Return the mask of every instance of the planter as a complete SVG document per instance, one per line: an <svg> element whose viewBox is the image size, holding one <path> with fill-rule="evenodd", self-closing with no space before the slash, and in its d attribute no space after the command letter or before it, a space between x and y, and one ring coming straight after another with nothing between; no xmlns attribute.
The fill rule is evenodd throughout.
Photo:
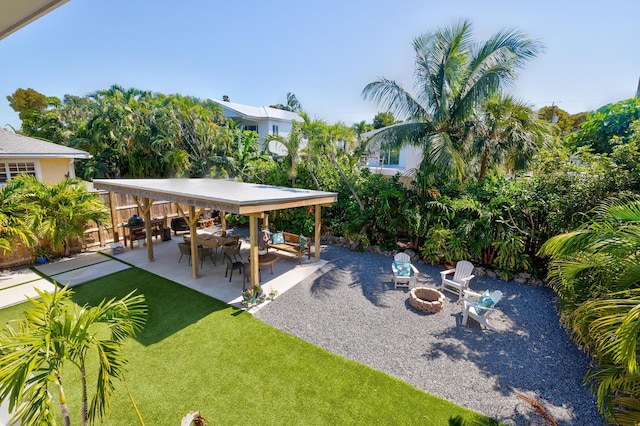
<svg viewBox="0 0 640 426"><path fill-rule="evenodd" d="M36 258L36 262L40 265L41 265L45 264L48 260L48 257L46 256L39 256Z"/></svg>

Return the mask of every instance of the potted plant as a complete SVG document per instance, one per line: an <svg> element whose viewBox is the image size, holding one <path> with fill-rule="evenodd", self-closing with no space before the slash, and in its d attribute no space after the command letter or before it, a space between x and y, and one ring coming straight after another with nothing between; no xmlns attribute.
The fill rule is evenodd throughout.
<svg viewBox="0 0 640 426"><path fill-rule="evenodd" d="M242 300L241 304L248 307L259 304L264 302L266 297L262 288L259 284L254 286L247 289L242 292Z"/></svg>
<svg viewBox="0 0 640 426"><path fill-rule="evenodd" d="M36 262L41 265L47 262L48 260L48 251L45 247L39 246L38 246L33 249L32 254L34 258L35 262Z"/></svg>

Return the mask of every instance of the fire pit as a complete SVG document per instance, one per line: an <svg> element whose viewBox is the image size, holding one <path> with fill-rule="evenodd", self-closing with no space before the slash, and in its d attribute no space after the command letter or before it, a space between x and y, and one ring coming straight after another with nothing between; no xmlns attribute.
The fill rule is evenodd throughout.
<svg viewBox="0 0 640 426"><path fill-rule="evenodd" d="M442 311L444 304L444 295L440 292L434 289L425 287L416 287L410 291L409 298L409 303L417 310L429 313L436 313Z"/></svg>

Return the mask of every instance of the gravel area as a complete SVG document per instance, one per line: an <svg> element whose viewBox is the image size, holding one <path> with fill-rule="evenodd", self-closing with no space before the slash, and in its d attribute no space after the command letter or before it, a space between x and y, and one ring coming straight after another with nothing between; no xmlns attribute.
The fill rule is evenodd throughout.
<svg viewBox="0 0 640 426"><path fill-rule="evenodd" d="M390 258L383 255L354 252L342 247L327 245L321 253L322 258L329 261L319 272L278 297L255 314L262 321L335 353L380 370L433 394L511 425L531 425L540 420L531 410L529 405L516 396L517 392L536 397L560 425L604 425L604 421L597 411L595 399L581 381L590 361L568 337L559 324L553 290L483 277L475 277L470 285L473 290L498 289L505 293L492 320L498 331L483 330L472 318L466 327L461 325L461 305L456 303L455 297L447 293L443 311L435 314L422 314L408 304L408 289L393 289ZM418 286L438 286L440 268L418 263Z"/></svg>

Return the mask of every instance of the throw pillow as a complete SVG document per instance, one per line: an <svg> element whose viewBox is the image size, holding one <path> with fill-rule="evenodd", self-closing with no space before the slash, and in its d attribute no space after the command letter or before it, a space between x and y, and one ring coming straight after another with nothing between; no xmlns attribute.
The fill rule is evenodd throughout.
<svg viewBox="0 0 640 426"><path fill-rule="evenodd" d="M305 236L304 237L301 233L299 236L299 246L302 251L303 248L304 250L308 240Z"/></svg>
<svg viewBox="0 0 640 426"><path fill-rule="evenodd" d="M481 295L476 304L480 307L476 310L478 314L478 315L483 315L488 311L486 310L481 307L490 308L495 304L492 298L491 297L491 293L489 290L485 290L485 292Z"/></svg>
<svg viewBox="0 0 640 426"><path fill-rule="evenodd" d="M271 239L272 237L272 244L283 244L285 243L284 236L282 232L278 233L276 233L272 234Z"/></svg>
<svg viewBox="0 0 640 426"><path fill-rule="evenodd" d="M411 276L411 266L410 262L402 262L398 263L398 276L405 277L407 277Z"/></svg>

